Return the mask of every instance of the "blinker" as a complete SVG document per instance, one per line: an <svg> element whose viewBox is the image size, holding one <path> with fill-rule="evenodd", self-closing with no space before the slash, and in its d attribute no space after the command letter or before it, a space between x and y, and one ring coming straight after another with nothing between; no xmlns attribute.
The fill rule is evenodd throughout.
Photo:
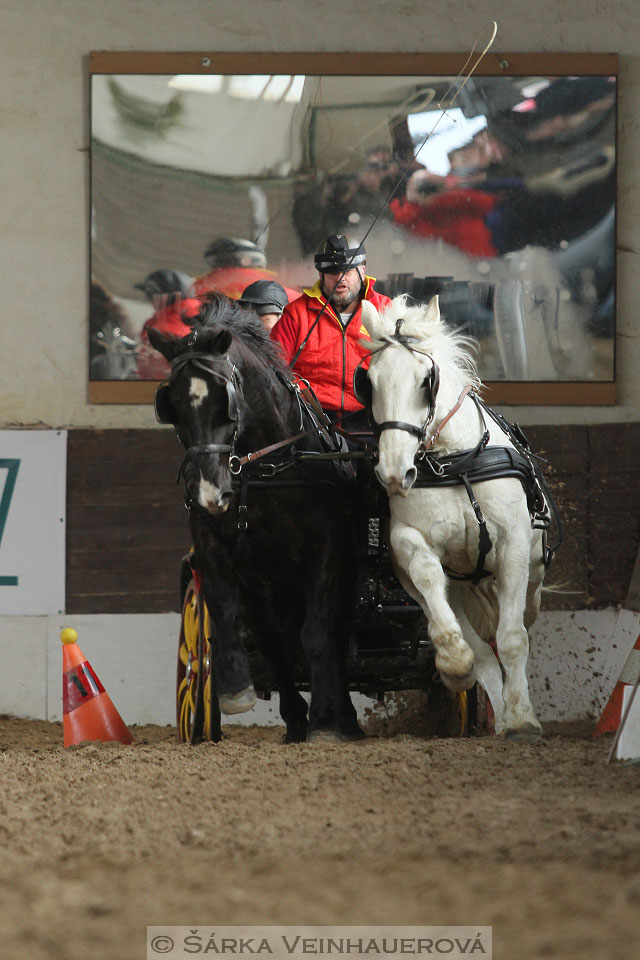
<svg viewBox="0 0 640 960"><path fill-rule="evenodd" d="M156 419L158 423L175 425L177 421L175 408L170 397L170 389L168 383L161 383L156 390L154 400L154 407Z"/></svg>
<svg viewBox="0 0 640 960"><path fill-rule="evenodd" d="M372 397L372 388L367 369L363 368L361 360L354 372L353 387L355 398L367 409L371 409Z"/></svg>
<svg viewBox="0 0 640 960"><path fill-rule="evenodd" d="M227 400L227 413L230 420L237 423L239 416L239 405L236 385L239 381L237 368L227 358L226 362L231 368L229 377L212 366L217 363L217 358L205 353L188 352L179 355L171 361L173 369L171 376L172 381L179 370L187 364L192 363L206 373L220 380L224 380ZM160 424L177 424L177 414L170 398L170 381L162 384L156 389L155 402L156 418ZM190 337L195 340L198 330L194 330Z"/></svg>

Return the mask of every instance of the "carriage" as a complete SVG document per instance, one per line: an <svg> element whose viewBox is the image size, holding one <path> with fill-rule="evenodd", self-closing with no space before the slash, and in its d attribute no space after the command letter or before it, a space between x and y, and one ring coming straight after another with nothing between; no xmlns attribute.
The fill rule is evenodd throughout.
<svg viewBox="0 0 640 960"><path fill-rule="evenodd" d="M383 703L385 694L416 690L426 692L430 731L437 736L465 736L475 733L479 723L477 690L453 692L444 687L435 668L434 653L421 607L401 588L393 572L388 548L379 534L385 517L371 515L370 520L356 614L347 654L347 668L350 691ZM176 686L176 725L180 742L193 744L204 740L217 742L221 740L221 713L217 702L211 653L212 623L203 595L199 572L193 569L191 553L183 557L180 567L180 599L181 617L178 644ZM259 698L269 700L275 691L273 676L261 655L254 635L241 620L238 626L250 659L254 684ZM309 672L301 656L296 664L295 677L297 688L307 693L310 689ZM379 497L379 512L384 513L383 497Z"/></svg>
<svg viewBox="0 0 640 960"><path fill-rule="evenodd" d="M437 301L413 309L399 296L382 316L363 302L363 319L373 339L370 371L356 370L355 394L374 413L377 441L351 435L327 421L307 386L293 381L260 324L224 297L211 300L206 318L183 340L155 333L151 343L172 362L172 377L155 392L158 422L173 424L186 453L177 478L184 478L193 546L180 571L181 617L176 701L179 738L190 743L221 738L220 715L249 711L257 697L278 690L286 742L363 737L349 693L357 691L382 698L386 691L422 689L447 732L466 733L477 724L475 677L482 683L495 714L496 731L519 741L539 738L540 727L529 701L525 671L529 629L539 609L543 576L555 548L547 544L547 528L559 519L545 482L521 432L483 404L472 387L479 385L464 337L452 335L441 322ZM465 583L456 601L449 596L447 581ZM486 417L498 427L492 440ZM309 705L299 691L311 693Z"/></svg>

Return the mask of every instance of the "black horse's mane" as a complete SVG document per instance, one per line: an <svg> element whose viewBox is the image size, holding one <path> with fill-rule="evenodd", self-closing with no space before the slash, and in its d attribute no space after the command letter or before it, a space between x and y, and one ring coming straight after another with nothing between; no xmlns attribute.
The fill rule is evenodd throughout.
<svg viewBox="0 0 640 960"><path fill-rule="evenodd" d="M196 343L196 350L206 350L208 342L215 338L221 329L230 332L235 340L249 349L259 360L281 372L286 374L288 369L282 357L279 346L272 340L257 314L250 310L240 307L237 302L217 293L209 293L204 301L194 328L197 332Z"/></svg>

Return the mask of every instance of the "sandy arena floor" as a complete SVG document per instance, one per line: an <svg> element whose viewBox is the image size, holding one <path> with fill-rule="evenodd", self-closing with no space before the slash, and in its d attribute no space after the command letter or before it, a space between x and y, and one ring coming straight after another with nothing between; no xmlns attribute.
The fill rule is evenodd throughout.
<svg viewBox="0 0 640 960"><path fill-rule="evenodd" d="M230 728L222 745L178 746L173 728L132 728L135 745L85 745L64 750L61 725L0 717L0 754L2 765L0 904L3 960L134 960L145 957L147 924L492 924L495 960L638 960L640 951L640 767L605 766L610 743L591 740L587 727L549 727L539 745L508 744L491 737L461 740L427 739L387 729L359 744L282 745L280 728Z"/></svg>

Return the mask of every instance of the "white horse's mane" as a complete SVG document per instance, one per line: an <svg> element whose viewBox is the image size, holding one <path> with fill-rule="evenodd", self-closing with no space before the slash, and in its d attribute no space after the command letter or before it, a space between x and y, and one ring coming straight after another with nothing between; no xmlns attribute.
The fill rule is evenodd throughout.
<svg viewBox="0 0 640 960"><path fill-rule="evenodd" d="M395 298L390 305L379 312L379 322L369 325L365 322L372 341L365 343L372 353L388 344L398 343L393 339L398 319L403 320L400 330L402 336L416 337L416 348L431 355L444 372L448 368L454 368L465 382L471 385L477 392L481 387L475 357L478 347L477 340L455 331L442 321L436 296L429 304L407 305L408 295L402 295Z"/></svg>

